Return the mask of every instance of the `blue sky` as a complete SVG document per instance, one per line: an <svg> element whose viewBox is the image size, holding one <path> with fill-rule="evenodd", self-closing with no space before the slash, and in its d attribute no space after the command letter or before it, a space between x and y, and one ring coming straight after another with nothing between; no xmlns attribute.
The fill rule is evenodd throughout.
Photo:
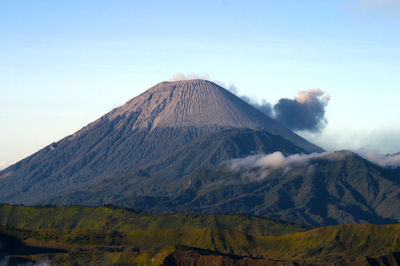
<svg viewBox="0 0 400 266"><path fill-rule="evenodd" d="M400 151L400 33L400 0L231 1L227 0L199 1L81 1L1 0L0 5L0 125L0 166L12 163L29 155L50 143L68 135L159 82L168 79L178 73L190 73L207 74L212 79L236 86L239 94L274 103L283 97L292 98L301 90L319 88L331 96L327 111L328 125L321 134L302 134L307 138L329 150L366 148L377 150L384 153Z"/></svg>

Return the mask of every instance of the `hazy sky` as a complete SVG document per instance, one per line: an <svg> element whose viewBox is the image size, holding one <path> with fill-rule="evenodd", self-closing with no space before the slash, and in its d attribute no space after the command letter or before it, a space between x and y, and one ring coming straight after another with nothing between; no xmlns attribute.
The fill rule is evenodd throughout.
<svg viewBox="0 0 400 266"><path fill-rule="evenodd" d="M134 1L66 0L62 1L0 0L0 168L25 157L45 146L68 135L159 82L168 79L178 73L208 74L210 79L236 85L239 94L274 103L283 97L292 98L301 90L319 88L331 96L327 111L328 125L321 134L307 134L307 138L328 150L365 148L386 152L400 151L400 0L391 0L237 1Z"/></svg>

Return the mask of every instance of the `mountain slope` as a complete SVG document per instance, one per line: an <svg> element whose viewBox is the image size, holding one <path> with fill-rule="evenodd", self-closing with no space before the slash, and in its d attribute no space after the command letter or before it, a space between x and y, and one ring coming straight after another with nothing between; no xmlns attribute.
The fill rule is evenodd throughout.
<svg viewBox="0 0 400 266"><path fill-rule="evenodd" d="M278 135L274 135L262 130L240 129L230 129L206 135L198 138L167 157L153 163L145 170L152 175L167 176L171 173L179 173L182 175L189 174L199 168L208 168L213 167L224 161L235 158L241 158L250 154L261 153L272 153L278 151L285 155L300 153L307 153L305 150L297 146Z"/></svg>
<svg viewBox="0 0 400 266"><path fill-rule="evenodd" d="M261 129L270 134L277 134L304 152L321 151L322 149L308 142L279 124L218 85L208 81L200 80L165 82L159 84L131 100L121 107L117 108L70 136L50 145L0 172L0 202L22 203L26 204L45 200L54 195L78 189L110 177L119 175L151 164L165 158L202 136L233 128L240 129Z"/></svg>
<svg viewBox="0 0 400 266"><path fill-rule="evenodd" d="M342 151L311 159L308 163L270 169L256 168L236 171L232 171L227 163L213 167L200 168L177 179L167 177L173 174L173 169L183 169L179 165L190 167L190 163L184 161L194 155L200 156L199 162L205 157L189 144L186 150L194 152L190 153L182 151L181 157L172 155L170 159L166 159L164 167L163 161L142 171L130 173L104 180L101 185L97 184L84 189L55 197L44 203L74 204L81 203L92 205L110 203L147 211L160 212L227 213L245 213L271 217L277 217L284 220L316 226L356 223L388 224L400 222L400 168L383 168L373 164L354 153ZM216 146L218 151L223 153L213 141L209 147L203 150L211 154L210 147ZM221 138L226 140L222 146L229 149L229 139ZM218 140L215 135L211 140ZM225 132L226 136L233 132Z"/></svg>
<svg viewBox="0 0 400 266"><path fill-rule="evenodd" d="M305 164L268 170L268 174L262 169L251 169L244 171L232 172L223 168L219 169L197 170L183 181L191 185L167 200L160 202L154 199L155 204L150 208L154 211L171 210L178 211L207 212L241 212L267 216L274 216L289 221L302 223L314 226L329 225L344 223L366 223L383 224L400 222L400 168L391 169L381 168L350 152L337 152L332 156L340 159L316 158Z"/></svg>
<svg viewBox="0 0 400 266"><path fill-rule="evenodd" d="M223 161L241 157L258 152L271 153L279 150L287 155L297 153L304 153L305 151L279 136L270 134L262 130L240 129L229 129L205 135L194 140L171 154L165 158L155 161L149 165L145 165L138 169L115 175L102 180L90 183L84 186L79 186L73 190L58 194L54 196L46 195L47 199L43 201L39 196L33 203L68 204L86 204L90 205L123 203L126 207L128 202L135 198L134 201L149 200L149 196L155 195L169 197L169 195L182 190L188 184L181 179L190 174L198 168L208 168L215 167ZM140 209L145 209L143 205Z"/></svg>

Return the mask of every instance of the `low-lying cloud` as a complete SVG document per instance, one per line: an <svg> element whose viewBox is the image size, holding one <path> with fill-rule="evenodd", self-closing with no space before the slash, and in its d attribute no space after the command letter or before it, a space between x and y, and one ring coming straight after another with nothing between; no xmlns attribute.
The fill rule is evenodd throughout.
<svg viewBox="0 0 400 266"><path fill-rule="evenodd" d="M296 154L290 155L286 157L279 151L269 154L262 154L251 155L244 158L234 159L229 161L230 170L236 171L256 168L263 169L274 169L292 167L304 165L308 164L310 160L318 158L323 158L329 160L340 160L345 158L351 152L329 152L306 154Z"/></svg>
<svg viewBox="0 0 400 266"><path fill-rule="evenodd" d="M243 171L248 173L248 177L255 179L265 179L273 170L281 169L285 172L289 171L297 167L305 167L306 171L313 171L315 165L310 160L317 159L322 159L332 161L336 161L345 160L345 158L355 153L348 151L341 151L306 154L296 154L285 156L280 152L278 151L270 154L263 154L263 153L252 155L242 158L230 160L226 162L230 171ZM400 153L391 155L385 155L370 151L364 151L362 152L358 151L357 154L376 165L383 167L400 167Z"/></svg>
<svg viewBox="0 0 400 266"><path fill-rule="evenodd" d="M234 159L227 162L228 169L232 171L243 171L243 177L251 181L259 181L265 179L273 172L279 169L285 174L295 168L303 167L301 169L307 174L313 172L315 169L315 165L309 162L313 159L323 159L333 161L343 159L351 153L346 151L338 152L329 152L306 154L296 154L285 156L280 152L278 151L270 154L261 154L251 155L244 158Z"/></svg>
<svg viewBox="0 0 400 266"><path fill-rule="evenodd" d="M373 151L357 151L356 153L358 154L365 159L369 161L382 167L400 167L400 153L392 154L383 154Z"/></svg>

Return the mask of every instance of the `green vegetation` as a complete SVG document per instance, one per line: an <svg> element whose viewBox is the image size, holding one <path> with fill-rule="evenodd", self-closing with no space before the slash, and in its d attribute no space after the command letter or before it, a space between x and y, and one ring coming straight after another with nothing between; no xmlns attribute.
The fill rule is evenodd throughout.
<svg viewBox="0 0 400 266"><path fill-rule="evenodd" d="M223 261L232 265L246 261L252 265L263 265L277 261L304 263L338 263L367 265L372 257L379 257L400 251L400 225L344 225L325 227L308 230L300 226L256 217L240 215L151 214L135 213L129 210L106 207L31 207L4 205L0 207L0 241L4 250L0 250L0 255L7 255L14 259L18 258L33 261L48 257L54 265L86 265L90 264L113 265L129 264L134 265L159 265L166 261L178 263L185 256L197 261L203 261L204 265L217 265Z"/></svg>
<svg viewBox="0 0 400 266"><path fill-rule="evenodd" d="M5 204L0 206L0 225L14 228L34 230L45 228L64 229L87 228L101 230L113 230L127 232L138 230L173 229L182 229L186 230L204 228L222 228L235 230L252 235L279 235L306 230L308 227L284 222L276 219L269 219L247 215L211 214L187 214L183 213L165 214L154 214L138 213L128 209L116 208L111 206L93 207L76 206L66 207L32 207L9 205Z"/></svg>
<svg viewBox="0 0 400 266"><path fill-rule="evenodd" d="M12 235L23 241L24 245L56 247L64 251L55 253L49 256L55 264L83 264L101 262L108 264L135 263L145 263L160 265L165 258L174 251L183 247L190 249L202 249L219 254L227 254L241 258L245 257L303 262L328 261L333 257L344 259L348 262L366 260L366 257L378 257L400 250L400 225L392 226L357 225L347 225L322 228L280 236L250 236L237 231L224 229L210 228L186 230L141 230L130 232L122 232L102 230L82 229L62 230L50 229L28 230L9 230L2 227L0 234Z"/></svg>

